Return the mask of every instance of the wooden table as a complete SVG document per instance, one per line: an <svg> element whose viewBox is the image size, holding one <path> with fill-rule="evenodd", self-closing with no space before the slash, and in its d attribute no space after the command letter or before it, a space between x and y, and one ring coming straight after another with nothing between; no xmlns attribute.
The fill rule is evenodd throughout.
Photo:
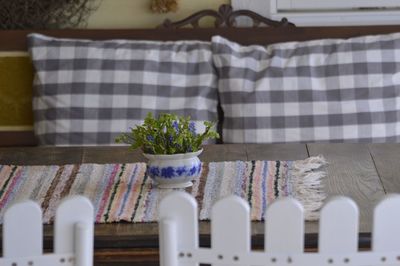
<svg viewBox="0 0 400 266"><path fill-rule="evenodd" d="M240 144L238 145L212 145L205 147L203 154L200 156L202 161L243 160L290 160L303 159L309 156L321 154L328 160L327 177L324 181L325 191L329 196L340 195L348 196L354 199L360 208L360 247L368 249L370 236L372 215L374 206L385 194L390 193L400 192L400 144L298 144L270 145ZM158 230L157 223L143 224L117 223L115 224L100 224L95 226L95 265L158 265ZM146 161L139 151L130 151L125 147L100 147L68 148L36 147L34 148L0 148L0 164L46 164L131 162ZM307 222L306 227L306 248L313 249L317 246L318 223ZM254 248L263 248L263 224L255 221L252 225L252 244ZM209 245L209 223L203 221L200 225L200 245ZM45 226L45 247L52 249L51 236L51 226Z"/></svg>

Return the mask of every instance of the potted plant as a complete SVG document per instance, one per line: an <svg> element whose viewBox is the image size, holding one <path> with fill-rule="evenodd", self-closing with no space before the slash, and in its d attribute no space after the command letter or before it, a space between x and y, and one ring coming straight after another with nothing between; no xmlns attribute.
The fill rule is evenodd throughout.
<svg viewBox="0 0 400 266"><path fill-rule="evenodd" d="M219 134L213 130L214 123L207 121L204 122L205 130L201 133L196 132L195 123L190 121L190 117L179 116L172 114L161 114L158 118L154 118L151 112L146 117L143 124L131 129L131 132L121 134L116 140L117 143L123 143L128 144L134 149L141 148L145 156L149 161L147 167L147 173L157 184L159 188L184 188L192 185L192 180L200 174L201 168L201 163L198 156L202 151L202 144L207 139L218 138Z"/></svg>

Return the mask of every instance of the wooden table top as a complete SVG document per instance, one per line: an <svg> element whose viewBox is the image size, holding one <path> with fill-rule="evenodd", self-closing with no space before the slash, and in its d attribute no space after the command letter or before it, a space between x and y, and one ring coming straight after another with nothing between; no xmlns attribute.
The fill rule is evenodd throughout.
<svg viewBox="0 0 400 266"><path fill-rule="evenodd" d="M325 190L329 197L337 195L349 196L357 203L360 209L360 246L368 247L371 228L373 209L377 202L385 196L385 194L400 192L400 178L396 178L400 172L400 144L276 144L270 145L248 144L229 144L225 145L207 145L199 158L203 161L256 160L297 160L320 154L326 158L329 164L327 168L327 176L324 180ZM0 148L0 164L55 164L78 163L118 163L146 161L139 151L131 151L126 147L74 147L70 148L52 147L32 147L30 148ZM115 224L96 224L95 229L95 248L132 248L158 248L158 228L156 223L135 224L127 223L117 223ZM306 247L315 248L317 244L318 223L314 222L306 222ZM252 222L253 246L258 247L263 247L263 224L259 222ZM208 245L210 228L208 222L200 222L200 244ZM45 226L45 236L50 239L51 233L51 226Z"/></svg>

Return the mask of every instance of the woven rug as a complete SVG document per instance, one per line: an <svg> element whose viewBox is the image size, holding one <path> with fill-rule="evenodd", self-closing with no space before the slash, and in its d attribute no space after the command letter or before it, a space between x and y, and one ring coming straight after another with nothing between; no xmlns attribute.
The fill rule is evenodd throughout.
<svg viewBox="0 0 400 266"><path fill-rule="evenodd" d="M84 195L91 199L95 209L95 223L107 223L124 221L131 222L150 222L157 221L158 206L161 200L170 190L158 189L146 174L146 163L133 163L131 164L86 164L39 166L0 165L0 223L6 209L14 202L26 199L30 199L39 203L44 211L43 223L51 223L57 206L63 197L77 194ZM325 177L325 172L322 168L326 161L321 157L311 157L301 161L240 161L203 163L200 177L194 181L194 185L184 190L196 197L199 207L199 218L204 221L210 218L211 206L219 199L232 194L237 195L247 200L251 207L251 220L263 220L266 207L278 198L292 196L299 200L304 205L306 220L314 220L318 218L318 211L325 197L322 189L321 178Z"/></svg>

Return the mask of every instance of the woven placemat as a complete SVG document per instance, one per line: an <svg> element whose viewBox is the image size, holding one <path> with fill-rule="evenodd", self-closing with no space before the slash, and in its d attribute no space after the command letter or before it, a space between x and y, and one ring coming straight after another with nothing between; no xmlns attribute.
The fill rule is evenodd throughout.
<svg viewBox="0 0 400 266"><path fill-rule="evenodd" d="M6 208L14 202L29 199L38 202L42 207L44 214L44 223L51 223L56 209L61 199L69 195L79 194L88 197L93 203L95 210L95 223L107 223L124 221L131 222L152 222L157 221L158 206L161 199L172 190L158 189L146 174L146 163L133 163L131 164L78 164L68 165L34 166L0 165L0 220L1 222ZM297 161L240 161L203 163L200 177L194 180L194 186L184 189L196 198L199 206L199 219L204 220L209 219L212 205L219 199L234 194L246 199L249 203L251 208L251 219L255 221L263 220L266 207L278 198L290 196L299 200L304 206L306 220L314 220L318 218L318 212L325 197L321 183L321 179L325 176L324 166L327 162L319 156Z"/></svg>

